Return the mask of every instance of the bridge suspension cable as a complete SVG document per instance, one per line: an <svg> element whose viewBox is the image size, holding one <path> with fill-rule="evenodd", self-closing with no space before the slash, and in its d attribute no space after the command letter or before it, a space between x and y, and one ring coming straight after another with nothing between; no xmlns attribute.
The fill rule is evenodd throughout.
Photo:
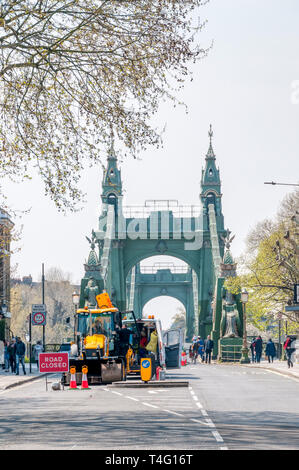
<svg viewBox="0 0 299 470"><path fill-rule="evenodd" d="M133 310L134 309L134 305L135 287L136 269L135 265L132 269L131 274L130 294L129 301L129 310Z"/></svg>
<svg viewBox="0 0 299 470"><path fill-rule="evenodd" d="M102 275L104 282L104 286L106 286L109 262L110 253L112 241L114 230L114 219L115 221L114 214L114 206L112 205L108 205L107 223L104 240L104 243L102 259Z"/></svg>
<svg viewBox="0 0 299 470"><path fill-rule="evenodd" d="M217 278L219 274L220 270L221 257L220 255L219 242L217 230L216 218L214 204L209 204L208 206L209 224L210 236L212 247L212 254L215 273L215 277Z"/></svg>

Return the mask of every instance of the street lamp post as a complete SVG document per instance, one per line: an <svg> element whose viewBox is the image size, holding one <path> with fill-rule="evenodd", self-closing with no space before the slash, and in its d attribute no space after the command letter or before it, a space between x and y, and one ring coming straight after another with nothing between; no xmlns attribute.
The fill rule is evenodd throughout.
<svg viewBox="0 0 299 470"><path fill-rule="evenodd" d="M245 288L243 288L241 294L241 299L243 310L243 338L242 357L241 355L240 363L247 364L245 363L250 363L250 360L248 356L247 334L246 325L246 304L248 301L249 295Z"/></svg>
<svg viewBox="0 0 299 470"><path fill-rule="evenodd" d="M77 317L76 312L79 304L80 296L76 291L72 294L72 299L74 307L74 341L76 342L77 323L76 318L77 320Z"/></svg>
<svg viewBox="0 0 299 470"><path fill-rule="evenodd" d="M273 182L264 182L264 184L269 185L276 185L291 186L299 186L299 184L297 183L279 183L275 182L271 181Z"/></svg>

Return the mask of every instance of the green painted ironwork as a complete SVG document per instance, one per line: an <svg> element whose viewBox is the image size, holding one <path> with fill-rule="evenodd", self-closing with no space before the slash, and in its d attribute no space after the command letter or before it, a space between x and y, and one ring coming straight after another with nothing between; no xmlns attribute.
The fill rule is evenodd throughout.
<svg viewBox="0 0 299 470"><path fill-rule="evenodd" d="M223 300L221 296L223 281L221 274L221 268L224 251L224 242L227 232L224 228L224 218L222 213L220 172L216 167L216 159L212 143L213 131L209 129L210 144L201 178L200 202L198 206L180 206L177 201L148 201L142 206L125 207L122 200L123 196L121 172L112 148L110 149L102 184L102 209L99 219L98 229L93 232L93 244L98 246L98 255L96 259L93 252L85 266L86 273L82 281L81 290L80 307L86 302L83 292L91 278L95 280L98 287L106 289L119 309L125 309L132 306L139 317L146 302L160 295L169 295L181 301L186 308L187 338L197 333L204 337L211 333L217 343L220 338L220 328ZM187 272L175 272L170 268L159 266L155 272L141 272L140 263L147 258L164 255L175 257L188 265ZM232 261L227 253L226 262Z"/></svg>

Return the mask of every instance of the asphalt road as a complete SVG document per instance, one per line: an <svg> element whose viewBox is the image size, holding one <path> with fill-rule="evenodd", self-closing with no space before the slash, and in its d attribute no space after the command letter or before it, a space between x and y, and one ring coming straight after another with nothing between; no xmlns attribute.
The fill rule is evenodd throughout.
<svg viewBox="0 0 299 470"><path fill-rule="evenodd" d="M169 372L168 377L189 380L189 388L163 388L148 390L127 388L115 389L109 386L94 386L89 390L75 390L53 391L50 386L46 392L45 378L0 393L0 449L133 449L201 450L268 449L299 449L299 381L265 371L230 365L199 365L185 367L178 371ZM55 380L53 375L50 380Z"/></svg>

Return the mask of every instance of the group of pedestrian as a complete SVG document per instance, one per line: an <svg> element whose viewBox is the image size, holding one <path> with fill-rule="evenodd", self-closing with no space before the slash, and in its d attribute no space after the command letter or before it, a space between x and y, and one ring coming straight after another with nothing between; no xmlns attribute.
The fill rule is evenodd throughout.
<svg viewBox="0 0 299 470"><path fill-rule="evenodd" d="M192 363L196 364L197 358L200 357L202 363L211 363L212 352L214 347L214 343L209 334L206 339L207 340L203 340L200 336L194 336L192 339L192 344L190 345L189 352L189 357L192 362Z"/></svg>
<svg viewBox="0 0 299 470"><path fill-rule="evenodd" d="M19 375L19 367L21 362L24 375L26 374L25 365L25 356L26 348L23 342L20 337L16 337L9 341L4 341L4 355L5 371L8 372L11 370L11 373L16 373L14 374Z"/></svg>
<svg viewBox="0 0 299 470"><path fill-rule="evenodd" d="M26 347L24 343L20 337L16 337L8 341L4 341L4 368L5 372L10 372L19 375L20 368L20 364L21 364L24 376L26 374L25 363L25 359ZM43 347L40 340L38 341L34 348L34 355L37 368L39 367L39 354L43 351Z"/></svg>
<svg viewBox="0 0 299 470"><path fill-rule="evenodd" d="M263 341L261 336L257 336L256 338L252 340L250 346L252 361L254 363L260 363L262 357L263 347ZM275 346L271 339L268 341L271 342L275 349ZM273 357L272 354L268 357ZM276 354L276 350L274 355L275 356ZM269 347L271 350L271 345ZM273 363L273 358L272 361Z"/></svg>
<svg viewBox="0 0 299 470"><path fill-rule="evenodd" d="M263 349L263 341L260 335L257 338L253 339L250 345L251 354L252 358L252 363L260 363L262 357ZM288 368L293 367L292 355L295 351L294 341L296 340L296 336L288 335L285 340L283 346L287 358ZM265 356L268 360L269 363L273 363L275 357L277 357L277 351L276 347L271 338L270 338L266 345L265 352Z"/></svg>

